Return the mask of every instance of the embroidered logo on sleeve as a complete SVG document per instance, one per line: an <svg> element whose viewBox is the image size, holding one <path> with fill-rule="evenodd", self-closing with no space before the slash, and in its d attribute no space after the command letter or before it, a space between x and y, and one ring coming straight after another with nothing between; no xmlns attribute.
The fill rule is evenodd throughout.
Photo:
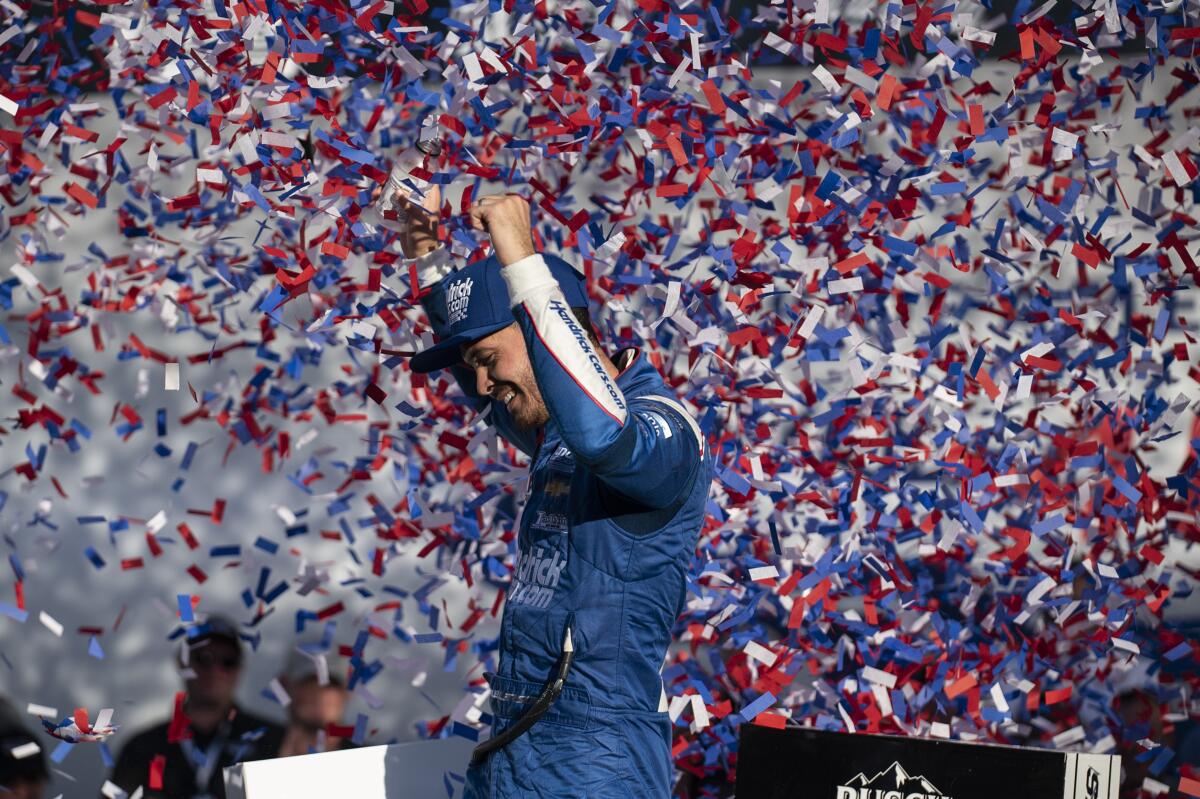
<svg viewBox="0 0 1200 799"><path fill-rule="evenodd" d="M665 439L671 438L673 434L670 426L664 417L653 411L646 411L643 416L651 421L659 434Z"/></svg>

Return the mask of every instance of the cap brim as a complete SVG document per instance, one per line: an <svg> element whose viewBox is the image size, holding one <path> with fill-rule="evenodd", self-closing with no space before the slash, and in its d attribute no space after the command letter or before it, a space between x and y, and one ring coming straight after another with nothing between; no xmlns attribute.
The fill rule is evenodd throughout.
<svg viewBox="0 0 1200 799"><path fill-rule="evenodd" d="M462 362L460 346L480 339L507 327L514 322L507 321L489 325L463 331L441 341L436 345L413 356L410 361L410 368L416 373L426 373L456 365Z"/></svg>

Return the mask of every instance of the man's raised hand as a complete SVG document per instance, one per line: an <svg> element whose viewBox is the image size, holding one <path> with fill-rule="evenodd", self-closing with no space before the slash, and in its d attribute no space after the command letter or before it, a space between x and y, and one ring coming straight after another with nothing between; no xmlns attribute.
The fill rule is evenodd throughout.
<svg viewBox="0 0 1200 799"><path fill-rule="evenodd" d="M531 230L531 215L528 201L517 195L507 194L485 196L478 199L469 207L469 215L472 226L477 230L485 231L489 234L498 259L504 267L535 253Z"/></svg>

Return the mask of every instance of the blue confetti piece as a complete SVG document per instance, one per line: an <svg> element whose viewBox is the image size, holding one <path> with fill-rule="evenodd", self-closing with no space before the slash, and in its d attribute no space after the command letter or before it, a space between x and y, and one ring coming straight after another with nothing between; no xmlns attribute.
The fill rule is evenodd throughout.
<svg viewBox="0 0 1200 799"><path fill-rule="evenodd" d="M368 718L365 714L359 713L356 717L354 732L351 739L354 744L361 746L365 740Z"/></svg>
<svg viewBox="0 0 1200 799"><path fill-rule="evenodd" d="M185 452L180 465L181 470L186 471L189 469L198 447L194 442L189 442L185 450Z"/></svg>
<svg viewBox="0 0 1200 799"><path fill-rule="evenodd" d="M50 756L50 760L57 764L61 764L73 748L76 745L67 741L60 740Z"/></svg>
<svg viewBox="0 0 1200 799"><path fill-rule="evenodd" d="M984 524L983 520L972 506L964 501L962 501L959 506L961 514L968 524L973 532L977 533L982 532L984 528Z"/></svg>
<svg viewBox="0 0 1200 799"><path fill-rule="evenodd" d="M1055 531L1066 524L1066 519L1063 513L1057 513L1035 523L1032 527L1032 531L1034 535L1040 538L1051 532Z"/></svg>
<svg viewBox="0 0 1200 799"><path fill-rule="evenodd" d="M110 749L106 741L99 741L99 749L102 761L107 769L111 769L115 765L115 761Z"/></svg>
<svg viewBox="0 0 1200 799"><path fill-rule="evenodd" d="M27 612L7 603L0 602L0 613L9 617L19 622L23 623L27 620L28 616Z"/></svg>
<svg viewBox="0 0 1200 799"><path fill-rule="evenodd" d="M1123 478L1114 474L1112 478L1113 486L1124 496L1131 502L1136 504L1142 498L1142 493Z"/></svg>
<svg viewBox="0 0 1200 799"><path fill-rule="evenodd" d="M89 546L85 550L85 555L96 569L102 569L106 565L105 561L94 548Z"/></svg>
<svg viewBox="0 0 1200 799"><path fill-rule="evenodd" d="M190 595L184 594L177 594L177 605L181 621L185 623L192 623L195 621L194 608Z"/></svg>
<svg viewBox="0 0 1200 799"><path fill-rule="evenodd" d="M966 192L966 184L960 181L954 181L950 182L938 182L932 184L929 193L933 196L945 196L959 194Z"/></svg>
<svg viewBox="0 0 1200 799"><path fill-rule="evenodd" d="M256 539L254 546L263 551L273 555L278 551L279 545L261 536Z"/></svg>
<svg viewBox="0 0 1200 799"><path fill-rule="evenodd" d="M763 694L749 704L743 707L737 714L746 721L751 721L760 714L774 704L775 700L775 696L768 692Z"/></svg>

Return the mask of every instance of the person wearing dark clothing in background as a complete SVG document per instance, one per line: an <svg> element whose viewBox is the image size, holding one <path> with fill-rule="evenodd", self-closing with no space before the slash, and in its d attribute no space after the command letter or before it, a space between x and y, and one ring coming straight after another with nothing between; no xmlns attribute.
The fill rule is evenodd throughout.
<svg viewBox="0 0 1200 799"><path fill-rule="evenodd" d="M282 727L240 709L234 701L244 664L243 649L234 623L222 617L212 616L206 623L194 626L181 651L179 664L186 681L186 697L169 720L135 736L122 747L110 780L130 795L141 785L145 799L224 799L223 769L240 762L274 757L282 743Z"/></svg>
<svg viewBox="0 0 1200 799"><path fill-rule="evenodd" d="M38 741L24 724L15 710L4 700L0 698L0 799L42 799L49 777L45 756Z"/></svg>

